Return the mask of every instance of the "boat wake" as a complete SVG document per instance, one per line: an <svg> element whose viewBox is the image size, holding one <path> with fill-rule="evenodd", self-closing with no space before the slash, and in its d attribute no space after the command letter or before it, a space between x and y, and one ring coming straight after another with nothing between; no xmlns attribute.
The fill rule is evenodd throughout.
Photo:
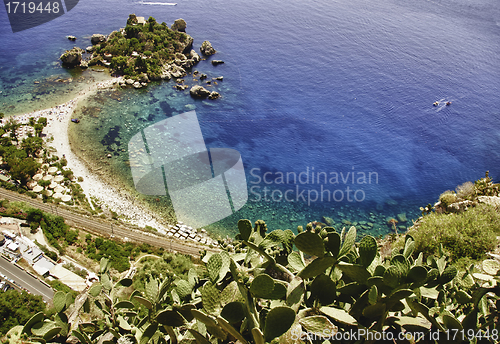
<svg viewBox="0 0 500 344"><path fill-rule="evenodd" d="M138 4L147 5L152 5L169 6L176 6L177 4L178 3L173 3L157 2L146 2L142 1Z"/></svg>

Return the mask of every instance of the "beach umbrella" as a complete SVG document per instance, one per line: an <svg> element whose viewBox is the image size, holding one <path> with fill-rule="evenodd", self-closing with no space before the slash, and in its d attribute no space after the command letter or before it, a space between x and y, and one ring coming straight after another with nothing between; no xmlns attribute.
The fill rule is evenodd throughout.
<svg viewBox="0 0 500 344"><path fill-rule="evenodd" d="M45 175L42 179L45 181L51 181L53 178L53 176L51 175Z"/></svg>
<svg viewBox="0 0 500 344"><path fill-rule="evenodd" d="M36 185L38 185L36 181L31 181L33 182L28 182L27 185L29 189L33 189Z"/></svg>
<svg viewBox="0 0 500 344"><path fill-rule="evenodd" d="M33 190L34 192L38 192L37 193L42 191L43 189L44 188L39 185L38 185L34 187Z"/></svg>
<svg viewBox="0 0 500 344"><path fill-rule="evenodd" d="M49 197L53 195L53 194L52 190L46 190L45 193L47 197Z"/></svg>
<svg viewBox="0 0 500 344"><path fill-rule="evenodd" d="M49 166L48 173L53 174L57 172L58 168L54 166L50 167Z"/></svg>
<svg viewBox="0 0 500 344"><path fill-rule="evenodd" d="M61 193L66 189L61 186L57 186L56 188L55 186L54 192L59 193Z"/></svg>
<svg viewBox="0 0 500 344"><path fill-rule="evenodd" d="M64 176L59 175L53 178L54 182L58 182L58 183L64 180Z"/></svg>
<svg viewBox="0 0 500 344"><path fill-rule="evenodd" d="M58 184L53 181L52 181L50 185L48 187L51 189L53 189L57 187L58 186L59 186Z"/></svg>
<svg viewBox="0 0 500 344"><path fill-rule="evenodd" d="M36 173L33 177L33 180L37 181L43 178L43 175L39 173L37 175Z"/></svg>
<svg viewBox="0 0 500 344"><path fill-rule="evenodd" d="M57 192L53 194L53 198L62 198L63 195L61 193Z"/></svg>
<svg viewBox="0 0 500 344"><path fill-rule="evenodd" d="M72 197L69 195L63 195L61 198L62 201L66 202L71 201Z"/></svg>

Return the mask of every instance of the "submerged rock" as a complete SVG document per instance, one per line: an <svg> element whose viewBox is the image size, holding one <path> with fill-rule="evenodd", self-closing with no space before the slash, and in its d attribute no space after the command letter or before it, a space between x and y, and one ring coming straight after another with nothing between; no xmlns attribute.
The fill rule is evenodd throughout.
<svg viewBox="0 0 500 344"><path fill-rule="evenodd" d="M200 50L202 54L208 56L212 55L216 53L216 50L212 47L211 43L207 40L203 42L200 48Z"/></svg>

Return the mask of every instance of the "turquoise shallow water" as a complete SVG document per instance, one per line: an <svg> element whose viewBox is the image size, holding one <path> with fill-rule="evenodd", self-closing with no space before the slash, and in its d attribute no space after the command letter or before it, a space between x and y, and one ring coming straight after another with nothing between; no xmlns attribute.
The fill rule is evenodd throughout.
<svg viewBox="0 0 500 344"><path fill-rule="evenodd" d="M79 4L68 14L36 28L12 34L4 20L0 20L0 44L10 48L0 50L0 85L3 91L2 105L9 111L29 106L30 98L20 99L36 87L33 81L56 74L71 76L55 62L62 52L73 45L63 37L69 33L77 36L77 45L85 48L92 33L107 33L122 26L129 13L154 17L169 24L181 16L188 22L187 32L195 38L195 49L207 38L219 52L214 58L225 60L225 65L214 67L207 63L195 67L214 76L223 75L225 80L217 86L224 98L210 104L192 100L187 94L174 90L172 82L151 86L145 91L125 91L110 98L107 94L91 104L79 131L86 154L101 158L109 152L114 158L101 161L104 167L114 166L131 186L126 163L126 142L138 129L195 107L207 147L233 148L240 152L245 168L249 190L249 202L238 213L211 227L235 229L238 218L265 219L271 228L291 228L330 216L338 225L344 221L374 223L364 231L377 235L391 231L385 220L405 212L409 220L421 214L417 207L435 201L440 193L466 181L481 178L487 169L495 180L499 180L500 106L499 27L500 6L493 0L394 1L386 0L370 3L363 1L259 1L240 3L223 0L208 2L193 0L178 2L177 6L145 5L138 2L108 1L104 3L90 0ZM338 173L339 183L278 183L278 175L308 173L312 180L313 172ZM321 186L330 190L339 201L312 200L304 195L322 192ZM362 184L357 181L363 175L379 176L377 182ZM433 101L453 101L451 106L432 106ZM151 200L156 207L167 204L169 200ZM354 172L355 182L345 176Z"/></svg>

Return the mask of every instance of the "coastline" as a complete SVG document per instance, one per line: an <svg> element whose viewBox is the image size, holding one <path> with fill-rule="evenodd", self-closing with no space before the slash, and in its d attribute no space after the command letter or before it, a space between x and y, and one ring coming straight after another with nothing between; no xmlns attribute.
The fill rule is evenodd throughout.
<svg viewBox="0 0 500 344"><path fill-rule="evenodd" d="M91 198L94 198L101 202L106 208L118 214L127 222L141 227L150 226L157 229L161 234L167 234L170 228L164 225L155 217L153 213L135 202L133 197L122 191L117 189L92 172L85 163L78 158L73 152L70 145L68 133L68 127L71 122L71 118L75 109L79 102L94 94L99 90L110 88L118 84L122 78L112 77L110 80L95 82L83 90L79 91L77 96L71 100L57 106L20 115L11 116L22 123L27 123L30 117L46 117L48 121L47 127L43 131L47 138L46 145L54 149L53 153L61 157L65 157L67 161L67 167L71 169L76 177L83 177L83 181L79 183L92 206ZM49 142L51 137L53 137L53 141Z"/></svg>

